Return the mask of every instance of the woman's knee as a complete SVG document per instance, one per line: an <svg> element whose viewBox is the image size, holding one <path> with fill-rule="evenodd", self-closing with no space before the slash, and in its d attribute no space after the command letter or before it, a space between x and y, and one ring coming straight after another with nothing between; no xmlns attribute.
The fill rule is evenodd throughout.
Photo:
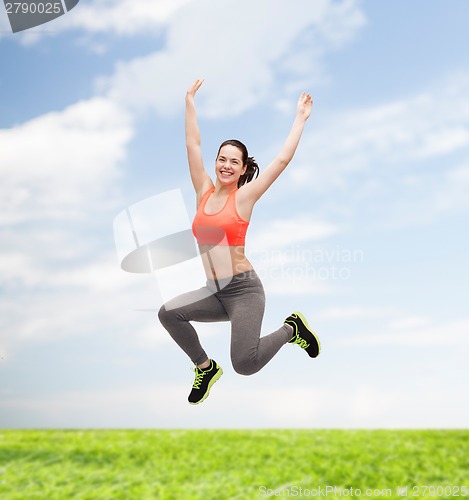
<svg viewBox="0 0 469 500"><path fill-rule="evenodd" d="M236 373L247 376L251 375L255 373L259 370L254 360L251 359L247 356L241 356L232 356L232 366Z"/></svg>
<svg viewBox="0 0 469 500"><path fill-rule="evenodd" d="M166 304L163 304L160 308L158 312L158 317L160 321L163 325L169 321L173 320L175 316L174 311L175 313L174 309L167 309Z"/></svg>

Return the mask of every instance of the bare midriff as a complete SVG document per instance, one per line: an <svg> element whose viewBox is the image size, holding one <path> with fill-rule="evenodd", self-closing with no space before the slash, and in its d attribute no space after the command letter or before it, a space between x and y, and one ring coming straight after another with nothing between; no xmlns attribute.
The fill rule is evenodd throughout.
<svg viewBox="0 0 469 500"><path fill-rule="evenodd" d="M236 246L218 245L214 246L208 245L199 245L200 253L207 278L214 280L226 278L254 269L252 265L245 256L244 251L245 246Z"/></svg>

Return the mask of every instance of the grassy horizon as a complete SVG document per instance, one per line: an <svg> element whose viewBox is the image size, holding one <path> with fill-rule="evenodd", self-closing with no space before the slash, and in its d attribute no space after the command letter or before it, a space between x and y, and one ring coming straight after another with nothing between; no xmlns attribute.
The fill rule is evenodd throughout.
<svg viewBox="0 0 469 500"><path fill-rule="evenodd" d="M0 498L11 500L42 498L53 499L204 499L209 500L270 498L280 498L326 496L331 499L350 496L375 497L399 498L397 488L407 487L408 497L437 498L469 497L469 430L351 430L329 429L204 430L162 429L135 430L52 429L48 430L0 430ZM324 495L326 487L335 488Z"/></svg>

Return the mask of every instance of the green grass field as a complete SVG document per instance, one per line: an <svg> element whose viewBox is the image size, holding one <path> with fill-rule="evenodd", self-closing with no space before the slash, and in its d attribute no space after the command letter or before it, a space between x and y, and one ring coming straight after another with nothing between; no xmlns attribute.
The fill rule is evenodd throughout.
<svg viewBox="0 0 469 500"><path fill-rule="evenodd" d="M353 496L399 498L398 487L407 487L407 498L440 498L469 497L469 431L313 430L87 430L14 431L0 431L0 499L178 499L243 499L309 497L347 498Z"/></svg>

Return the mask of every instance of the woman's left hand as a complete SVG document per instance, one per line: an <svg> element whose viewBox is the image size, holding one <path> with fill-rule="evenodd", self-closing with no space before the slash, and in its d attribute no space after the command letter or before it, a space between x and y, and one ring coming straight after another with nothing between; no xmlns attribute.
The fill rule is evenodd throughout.
<svg viewBox="0 0 469 500"><path fill-rule="evenodd" d="M313 102L311 95L309 93L303 92L300 96L297 106L297 115L305 120L307 120L311 114Z"/></svg>

